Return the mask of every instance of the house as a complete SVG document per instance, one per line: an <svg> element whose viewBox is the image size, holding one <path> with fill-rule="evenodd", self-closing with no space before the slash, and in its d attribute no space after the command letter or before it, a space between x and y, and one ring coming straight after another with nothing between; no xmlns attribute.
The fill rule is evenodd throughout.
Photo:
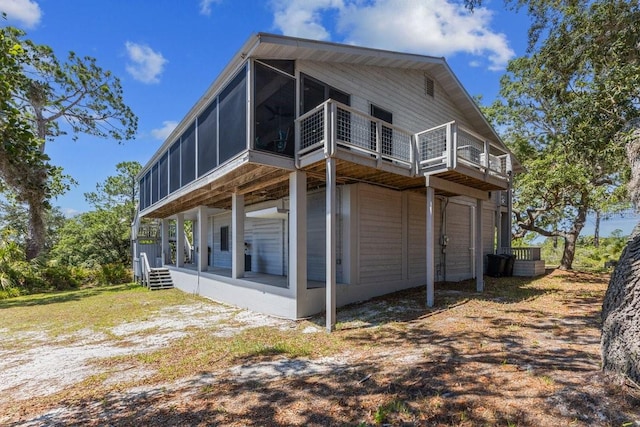
<svg viewBox="0 0 640 427"><path fill-rule="evenodd" d="M334 326L338 306L426 283L428 305L434 305L434 282L475 278L481 292L487 254L510 250L510 189L513 173L520 167L443 59L260 33L250 38L148 162L140 174L139 218L156 218L161 232L155 233L160 248L157 255L147 258L149 267L167 267L176 287L253 310L292 319L301 318L326 310L328 330Z"/></svg>

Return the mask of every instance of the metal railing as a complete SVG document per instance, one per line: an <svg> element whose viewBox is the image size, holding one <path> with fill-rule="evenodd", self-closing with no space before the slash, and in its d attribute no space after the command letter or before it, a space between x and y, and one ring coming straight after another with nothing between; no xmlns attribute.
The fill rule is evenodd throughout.
<svg viewBox="0 0 640 427"><path fill-rule="evenodd" d="M448 168L453 169L459 164L476 169L486 174L507 179L512 167L510 154L501 147L487 140L480 135L459 125L454 121L414 134L405 130L330 99L296 119L296 162L305 155L323 150L325 155L332 156L339 147L362 155L380 160L387 160L412 170L417 174Z"/></svg>
<svg viewBox="0 0 640 427"><path fill-rule="evenodd" d="M297 134L300 138L297 142L296 153L297 158L322 149L326 155L332 155L339 147L380 160L387 160L409 169L414 169L414 143L412 134L398 127L369 115L364 114L350 107L331 100L329 100L301 116L296 122Z"/></svg>
<svg viewBox="0 0 640 427"><path fill-rule="evenodd" d="M517 260L521 260L536 261L541 260L541 247L513 247L509 248L501 247L498 252L501 254L510 255L514 255Z"/></svg>
<svg viewBox="0 0 640 427"><path fill-rule="evenodd" d="M440 169L444 166L448 168L456 168L458 164L463 164L492 175L507 178L512 168L510 155L502 149L474 132L463 127L454 121L417 133L416 140L418 156L418 171L423 172Z"/></svg>

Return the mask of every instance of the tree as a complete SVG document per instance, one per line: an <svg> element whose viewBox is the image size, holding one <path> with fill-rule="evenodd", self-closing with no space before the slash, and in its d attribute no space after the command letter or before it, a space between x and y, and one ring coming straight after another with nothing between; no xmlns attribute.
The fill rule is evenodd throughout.
<svg viewBox="0 0 640 427"><path fill-rule="evenodd" d="M117 205L123 206L125 211L128 212L128 224L132 223L135 217L136 209L136 201L138 197L138 183L136 178L142 167L139 162L130 161L128 162L121 162L116 165L117 175L108 177L104 183L98 183L96 186L96 192L85 193L85 199L97 209L108 209Z"/></svg>
<svg viewBox="0 0 640 427"><path fill-rule="evenodd" d="M25 241L28 231L28 211L24 204L19 203L14 199L10 198L6 200L0 200L0 232L5 240L10 240L23 248L26 246ZM58 207L53 207L46 212L46 224L47 230L45 234L46 238L44 244L44 249L48 252L57 242L59 229L65 224L66 219Z"/></svg>
<svg viewBox="0 0 640 427"><path fill-rule="evenodd" d="M505 138L510 144L528 172L516 177L514 210L517 224L522 231L533 231L544 236L562 238L565 244L560 268L571 269L575 252L575 246L589 211L607 213L625 207L625 184L629 176L624 150L615 137L629 120L639 116L639 67L632 59L636 53L638 12L637 2L606 1L561 8L551 15L549 33L528 56L513 60L501 82L501 94L504 99L493 106L494 116L505 131Z"/></svg>
<svg viewBox="0 0 640 427"><path fill-rule="evenodd" d="M59 241L53 249L51 255L58 263L63 265L87 267L91 268L99 265L116 264L130 264L130 240L131 224L135 215L135 202L137 198L138 188L135 178L141 169L141 165L137 162L121 162L116 165L117 175L107 177L105 181L96 185L96 192L85 193L85 198L96 210L81 214L68 220L59 232Z"/></svg>
<svg viewBox="0 0 640 427"><path fill-rule="evenodd" d="M640 309L640 242L640 223L634 229L612 275L606 292L602 309L602 325L601 348L603 370L611 374L632 380L636 385L640 384ZM630 124L631 132L627 137L627 149L628 157L631 163L632 177L629 188L631 197L636 208L640 208L640 121L635 121Z"/></svg>
<svg viewBox="0 0 640 427"><path fill-rule="evenodd" d="M20 202L26 203L29 209L29 222L26 252L27 259L33 259L42 252L46 231L45 218L46 212L50 207L49 200L58 192L63 191L70 185L64 180L59 168L52 167L45 153L46 143L70 131L76 139L80 133L117 140L131 139L135 134L137 127L137 118L123 102L121 82L109 72L99 67L94 58L78 56L70 51L65 62L60 62L51 48L27 40L24 33L10 27L0 29L3 46L0 61L10 76L4 89L11 95L6 102L11 108L11 115L4 117L3 129L11 129L15 123L20 125L21 132L3 133L3 146L0 158L0 177Z"/></svg>
<svg viewBox="0 0 640 427"><path fill-rule="evenodd" d="M607 145L603 148L617 150L624 146L631 176L628 185L631 201L640 210L640 121L637 116L640 103L640 25L640 6L637 0L624 1L616 0L594 2L569 0L504 0L508 4L526 7L534 22L530 30L529 47L531 51L543 34L550 34L550 44L543 40L542 44L557 51L555 57L551 51L545 64L548 70L554 70L550 87L558 89L578 81L574 76L592 75L585 88L576 87L579 91L596 90L582 102L594 105L592 119L584 121L583 131L595 130L595 135L609 134L619 145L614 146ZM640 382L640 286L640 223L633 231L610 280L602 308L602 330L601 345L603 370L608 373L629 379L638 386ZM481 0L464 0L468 6L480 5ZM594 154L593 145L587 144L588 154ZM569 114L569 120L581 114Z"/></svg>

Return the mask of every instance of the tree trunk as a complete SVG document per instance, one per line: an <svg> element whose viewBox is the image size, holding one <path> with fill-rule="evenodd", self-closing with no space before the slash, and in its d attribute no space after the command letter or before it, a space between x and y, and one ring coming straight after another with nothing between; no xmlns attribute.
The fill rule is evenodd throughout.
<svg viewBox="0 0 640 427"><path fill-rule="evenodd" d="M571 270L573 261L574 261L576 248L576 242L577 238L574 234L570 234L564 237L564 247L560 265L559 268L561 270Z"/></svg>
<svg viewBox="0 0 640 427"><path fill-rule="evenodd" d="M640 384L640 223L635 228L628 242L612 275L606 292L602 309L602 326L601 349L603 365L603 370L608 373L629 378L637 384Z"/></svg>
<svg viewBox="0 0 640 427"><path fill-rule="evenodd" d="M601 219L600 212L596 211L595 225L594 238L594 245L596 248L599 247L600 224Z"/></svg>
<svg viewBox="0 0 640 427"><path fill-rule="evenodd" d="M570 232L564 234L564 246L563 253L559 269L564 270L571 270L573 261L574 261L577 241L586 221L587 211L584 207L579 207L577 214ZM582 197L583 203L586 197L583 193ZM587 205L584 202L582 206Z"/></svg>
<svg viewBox="0 0 640 427"><path fill-rule="evenodd" d="M25 258L28 261L32 260L39 256L42 251L46 237L45 210L43 202L38 199L28 201L29 209L28 236L26 244Z"/></svg>

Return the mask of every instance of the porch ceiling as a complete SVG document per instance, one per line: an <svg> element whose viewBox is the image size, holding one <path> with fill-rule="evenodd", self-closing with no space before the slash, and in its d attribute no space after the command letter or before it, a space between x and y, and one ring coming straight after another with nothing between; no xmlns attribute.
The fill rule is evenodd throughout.
<svg viewBox="0 0 640 427"><path fill-rule="evenodd" d="M266 200L278 198L288 194L288 178L290 171L286 169L253 163L244 163L229 173L218 178L163 204L144 216L158 218L165 218L199 206L206 206L212 208L231 209L231 197L234 192L245 196L245 203L250 204Z"/></svg>

